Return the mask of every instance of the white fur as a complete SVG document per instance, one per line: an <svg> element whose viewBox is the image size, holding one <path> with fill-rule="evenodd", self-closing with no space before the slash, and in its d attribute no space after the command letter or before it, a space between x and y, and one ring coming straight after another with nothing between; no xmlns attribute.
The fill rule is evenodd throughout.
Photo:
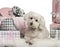
<svg viewBox="0 0 60 47"><path fill-rule="evenodd" d="M14 47L28 47L28 46L23 39L15 39L11 40L5 39L0 39L0 47L8 46L9 47L13 46Z"/></svg>
<svg viewBox="0 0 60 47"><path fill-rule="evenodd" d="M48 39L44 40L39 40L35 41L33 45L30 46L32 47L59 47L59 44L57 40L53 40ZM57 46L57 44L58 44L58 45Z"/></svg>
<svg viewBox="0 0 60 47"><path fill-rule="evenodd" d="M25 34L25 37L26 41L33 43L36 39L37 42L37 39L44 39L48 38L49 35L47 34L49 34L48 31L45 26L45 22L43 17L41 15L31 11L32 12L27 13L24 17L25 20L27 21L28 29ZM33 25L30 24L33 23ZM31 19L31 17L32 17L32 18ZM37 20L37 21L36 22L36 20Z"/></svg>
<svg viewBox="0 0 60 47"><path fill-rule="evenodd" d="M33 45L30 45L26 44L24 39L18 39L12 40L4 39L0 39L0 47L2 46L3 47L5 45L9 46L9 47L13 46L14 47L60 47L60 41L56 40L47 39L43 40L39 40L35 41Z"/></svg>

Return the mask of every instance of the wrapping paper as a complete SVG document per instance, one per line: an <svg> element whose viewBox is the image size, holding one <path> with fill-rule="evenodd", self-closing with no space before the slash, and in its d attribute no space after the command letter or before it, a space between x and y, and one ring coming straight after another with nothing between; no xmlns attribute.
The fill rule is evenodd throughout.
<svg viewBox="0 0 60 47"><path fill-rule="evenodd" d="M60 25L60 0L52 0L52 21L55 23L59 23Z"/></svg>
<svg viewBox="0 0 60 47"><path fill-rule="evenodd" d="M50 26L50 37L54 39L60 40L60 24L52 23Z"/></svg>

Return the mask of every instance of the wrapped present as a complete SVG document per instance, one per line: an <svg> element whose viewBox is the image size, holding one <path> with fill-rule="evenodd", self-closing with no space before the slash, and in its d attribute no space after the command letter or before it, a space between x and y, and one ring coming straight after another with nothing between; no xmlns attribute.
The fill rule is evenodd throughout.
<svg viewBox="0 0 60 47"><path fill-rule="evenodd" d="M10 13L11 9L12 8L5 7L3 8L1 8L0 11L0 17L11 17Z"/></svg>
<svg viewBox="0 0 60 47"><path fill-rule="evenodd" d="M5 17L21 17L25 15L25 14L24 10L16 6L13 6L13 8L5 7L0 9L0 16Z"/></svg>
<svg viewBox="0 0 60 47"><path fill-rule="evenodd" d="M5 39L9 40L20 39L20 31L1 31L0 29L0 39Z"/></svg>
<svg viewBox="0 0 60 47"><path fill-rule="evenodd" d="M50 26L50 38L56 39L60 40L60 24L52 23Z"/></svg>
<svg viewBox="0 0 60 47"><path fill-rule="evenodd" d="M7 18L1 21L1 25L0 30L7 31L16 31L17 29L14 23L14 20L11 18Z"/></svg>
<svg viewBox="0 0 60 47"><path fill-rule="evenodd" d="M13 17L14 22L16 26L20 31L21 35L21 37L24 37L24 35L28 27L26 21L25 22L24 17Z"/></svg>
<svg viewBox="0 0 60 47"><path fill-rule="evenodd" d="M55 38L59 40L60 40L60 0L52 0L52 22L53 22L50 26L50 36L51 38Z"/></svg>
<svg viewBox="0 0 60 47"><path fill-rule="evenodd" d="M23 17L8 17L10 18L4 17L0 17L0 31L20 31L21 32L21 36L24 37L24 34L28 27L26 22L25 21Z"/></svg>
<svg viewBox="0 0 60 47"><path fill-rule="evenodd" d="M60 0L53 0L52 5L52 21L55 23L60 23Z"/></svg>

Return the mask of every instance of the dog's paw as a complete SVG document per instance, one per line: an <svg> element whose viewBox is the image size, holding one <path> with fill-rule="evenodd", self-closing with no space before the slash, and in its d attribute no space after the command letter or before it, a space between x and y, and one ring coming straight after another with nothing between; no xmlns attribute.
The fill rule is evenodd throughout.
<svg viewBox="0 0 60 47"><path fill-rule="evenodd" d="M32 43L27 41L25 42L28 43L30 45L32 45Z"/></svg>
<svg viewBox="0 0 60 47"><path fill-rule="evenodd" d="M29 41L29 45L32 45L31 41L30 43Z"/></svg>

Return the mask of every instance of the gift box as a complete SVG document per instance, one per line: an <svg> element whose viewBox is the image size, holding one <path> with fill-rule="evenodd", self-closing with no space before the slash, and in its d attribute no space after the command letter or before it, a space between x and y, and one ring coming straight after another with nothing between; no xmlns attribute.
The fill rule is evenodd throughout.
<svg viewBox="0 0 60 47"><path fill-rule="evenodd" d="M23 17L25 14L24 10L20 8L17 6L13 6L12 8L6 7L0 9L0 31L17 31L21 32L21 36L23 37L26 29L26 22L25 22Z"/></svg>
<svg viewBox="0 0 60 47"><path fill-rule="evenodd" d="M11 18L7 18L1 21L1 25L0 30L7 31L14 31L18 30L15 25L14 22L15 21Z"/></svg>
<svg viewBox="0 0 60 47"><path fill-rule="evenodd" d="M55 23L60 23L60 0L52 0L52 21Z"/></svg>
<svg viewBox="0 0 60 47"><path fill-rule="evenodd" d="M8 17L10 18L6 17L0 17L0 31L18 31L22 34L19 36L24 37L25 31L26 31L28 27L26 22L25 21L23 17Z"/></svg>
<svg viewBox="0 0 60 47"><path fill-rule="evenodd" d="M52 0L52 22L53 22L50 26L50 37L53 38L60 40L60 0Z"/></svg>
<svg viewBox="0 0 60 47"><path fill-rule="evenodd" d="M20 8L17 6L13 6L12 8L6 7L0 9L0 17L23 17L25 14L24 10Z"/></svg>
<svg viewBox="0 0 60 47"><path fill-rule="evenodd" d="M0 39L5 39L9 40L20 39L20 31L0 31Z"/></svg>
<svg viewBox="0 0 60 47"><path fill-rule="evenodd" d="M11 8L5 7L6 8L1 8L0 11L0 17L11 17L9 13L11 10Z"/></svg>
<svg viewBox="0 0 60 47"><path fill-rule="evenodd" d="M52 23L50 26L50 38L56 39L60 40L60 24Z"/></svg>

